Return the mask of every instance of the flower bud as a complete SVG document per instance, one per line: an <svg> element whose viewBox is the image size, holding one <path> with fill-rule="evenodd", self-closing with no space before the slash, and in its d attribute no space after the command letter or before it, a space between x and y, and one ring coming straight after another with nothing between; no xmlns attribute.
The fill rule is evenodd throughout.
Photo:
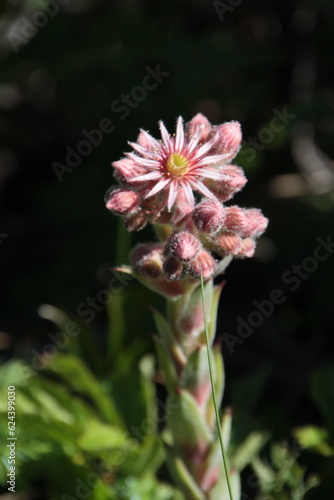
<svg viewBox="0 0 334 500"><path fill-rule="evenodd" d="M199 137L199 142L201 143L206 141L210 132L212 127L210 123L204 115L199 113L193 117L191 121L189 121L186 128L187 132L188 139L190 142L193 137Z"/></svg>
<svg viewBox="0 0 334 500"><path fill-rule="evenodd" d="M137 163L129 158L124 158L120 160L112 163L113 167L116 169L114 175L119 182L127 184L143 184L143 181L139 182L136 181L136 177L143 175L147 173L147 169L143 166Z"/></svg>
<svg viewBox="0 0 334 500"><path fill-rule="evenodd" d="M218 236L215 240L218 248L217 247L217 252L220 253L222 252L227 255L237 255L239 251L241 243L241 239L238 235L230 234L223 234Z"/></svg>
<svg viewBox="0 0 334 500"><path fill-rule="evenodd" d="M226 165L223 170L224 174L228 176L228 178L226 181L226 185L227 183L232 190L233 187L234 192L241 190L247 182L247 178L245 176L243 169L237 166L233 165Z"/></svg>
<svg viewBox="0 0 334 500"><path fill-rule="evenodd" d="M261 210L255 209L251 209L246 212L247 225L242 232L242 236L247 237L251 237L249 236L255 237L260 236L265 230L269 222L267 218L263 216Z"/></svg>
<svg viewBox="0 0 334 500"><path fill-rule="evenodd" d="M154 150L154 148L158 146L158 141L152 137L149 133L144 130L141 129L139 134L137 138L137 143L141 146L145 148L150 150Z"/></svg>
<svg viewBox="0 0 334 500"><path fill-rule="evenodd" d="M150 243L142 243L144 244L139 244L135 246L132 250L130 254L130 261L131 265L136 266L140 263L140 261L152 252L157 246L157 245Z"/></svg>
<svg viewBox="0 0 334 500"><path fill-rule="evenodd" d="M225 208L225 213L224 228L230 231L237 233L242 232L246 228L247 224L247 219L244 210L237 206L233 206Z"/></svg>
<svg viewBox="0 0 334 500"><path fill-rule="evenodd" d="M255 250L256 245L255 242L252 238L246 238L241 241L241 243L240 248L238 253L238 257L253 257Z"/></svg>
<svg viewBox="0 0 334 500"><path fill-rule="evenodd" d="M200 278L202 273L203 279L209 279L213 274L216 268L216 263L212 256L206 251L201 251L189 264L189 271L192 276L198 279Z"/></svg>
<svg viewBox="0 0 334 500"><path fill-rule="evenodd" d="M212 233L218 230L221 226L223 222L224 218L224 208L221 203L212 200L208 200L201 203L196 206L193 213L192 217L195 224L198 229L203 232Z"/></svg>
<svg viewBox="0 0 334 500"><path fill-rule="evenodd" d="M177 280L182 278L184 270L183 267L182 263L174 257L172 256L168 256L165 260L163 264L163 269L166 275L169 280Z"/></svg>
<svg viewBox="0 0 334 500"><path fill-rule="evenodd" d="M140 193L136 191L120 189L117 189L110 192L107 196L106 207L117 214L125 214L134 212L139 207L141 199Z"/></svg>
<svg viewBox="0 0 334 500"><path fill-rule="evenodd" d="M223 179L218 181L210 179L205 180L204 182L211 192L213 192L219 201L224 202L232 198L234 194L241 190L247 181L243 171L241 168L233 165L227 165L222 168Z"/></svg>
<svg viewBox="0 0 334 500"><path fill-rule="evenodd" d="M162 257L163 247L160 245L151 246L153 245L144 244L142 245L138 245L133 251L130 258L132 265L134 265L141 275L148 278L157 278L161 276L163 268Z"/></svg>
<svg viewBox="0 0 334 500"><path fill-rule="evenodd" d="M213 134L217 134L217 141L214 150L215 154L220 154L229 153L229 159L234 158L239 151L242 138L241 127L239 122L235 121L226 122L221 125L214 127Z"/></svg>
<svg viewBox="0 0 334 500"><path fill-rule="evenodd" d="M201 247L199 240L192 234L188 232L184 231L179 231L181 232L176 232L171 235L168 243L168 247L173 256L182 261L187 261L193 259L199 251Z"/></svg>
<svg viewBox="0 0 334 500"><path fill-rule="evenodd" d="M126 229L129 231L136 231L140 230L146 225L147 219L145 211L139 208L136 212L127 215L123 218Z"/></svg>

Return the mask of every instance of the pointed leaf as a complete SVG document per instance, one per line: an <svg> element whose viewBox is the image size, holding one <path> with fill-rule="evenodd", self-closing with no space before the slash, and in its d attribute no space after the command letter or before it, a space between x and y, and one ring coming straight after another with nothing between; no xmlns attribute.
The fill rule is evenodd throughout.
<svg viewBox="0 0 334 500"><path fill-rule="evenodd" d="M183 348L188 356L199 343L206 345L202 295L201 287L197 286L193 291L185 295L173 303L170 303L169 316L175 330L180 336L180 341ZM204 285L204 301L206 309L206 315L210 327L211 321L211 312L213 296L213 280L208 280Z"/></svg>
<svg viewBox="0 0 334 500"><path fill-rule="evenodd" d="M228 488L225 471L222 465L221 470L218 477L218 481L210 491L207 496L208 500L231 500ZM235 469L230 469L229 472L230 483L232 491L233 500L239 500L241 497L241 484L239 472Z"/></svg>
<svg viewBox="0 0 334 500"><path fill-rule="evenodd" d="M172 476L175 482L186 495L187 500L205 500L205 495L200 489L190 474L185 464L175 451L171 448L167 448L167 463L170 470Z"/></svg>
<svg viewBox="0 0 334 500"><path fill-rule="evenodd" d="M172 394L168 399L167 414L167 421L173 436L175 448L179 449L183 456L190 460L199 459L206 454L213 437L195 400L190 394L183 390L178 391L180 392Z"/></svg>
<svg viewBox="0 0 334 500"><path fill-rule="evenodd" d="M170 354L166 350L165 346L160 338L154 337L154 341L160 366L164 377L164 382L169 392L173 392L178 384L178 378L175 366L171 358Z"/></svg>
<svg viewBox="0 0 334 500"><path fill-rule="evenodd" d="M111 396L104 390L99 382L81 360L75 356L69 355L59 355L52 360L48 366L48 369L68 382L71 387L80 392L90 397L94 402L96 406L105 418L110 422L116 424L121 427L123 427L123 423L119 415L113 400Z"/></svg>
<svg viewBox="0 0 334 500"><path fill-rule="evenodd" d="M186 364L186 358L183 352L174 335L170 326L166 320L158 311L153 308L150 308L152 312L155 321L156 327L158 330L160 338L162 342L165 347L169 352L176 365L176 367L181 368Z"/></svg>
<svg viewBox="0 0 334 500"><path fill-rule="evenodd" d="M270 434L266 432L260 432L254 431L246 438L247 439L233 451L231 461L236 468L241 471L256 457L265 444L270 438Z"/></svg>
<svg viewBox="0 0 334 500"><path fill-rule="evenodd" d="M199 346L199 348L190 355L188 362L183 371L180 386L188 391L196 400L198 405L201 406L206 403L211 393L210 375L209 374L207 350L206 346Z"/></svg>
<svg viewBox="0 0 334 500"><path fill-rule="evenodd" d="M92 420L88 422L84 433L80 437L77 442L78 446L83 450L89 452L96 452L107 449L119 448L127 445L127 435L118 428L101 422L97 420Z"/></svg>

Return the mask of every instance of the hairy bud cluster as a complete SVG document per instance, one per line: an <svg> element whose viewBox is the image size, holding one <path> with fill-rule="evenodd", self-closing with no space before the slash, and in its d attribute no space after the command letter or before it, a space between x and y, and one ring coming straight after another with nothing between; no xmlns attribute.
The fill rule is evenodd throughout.
<svg viewBox="0 0 334 500"><path fill-rule="evenodd" d="M202 275L205 280L211 278L216 271L219 260L229 255L240 258L253 257L256 245L256 240L266 229L269 220L257 209L243 209L236 205L230 206L224 204L246 185L247 180L242 169L230 163L239 151L242 138L240 124L234 120L214 127L202 114L198 114L184 126L182 118L178 119L175 137L170 135L160 121L161 141L154 139L148 132L141 130L136 143L129 143L136 153L127 153L126 157L114 163L115 177L120 185L108 191L105 204L109 210L123 218L126 228L130 231L140 230L149 222L165 229L159 244L145 244L137 246L131 254L131 264L144 279L176 281L191 277L197 280Z"/></svg>

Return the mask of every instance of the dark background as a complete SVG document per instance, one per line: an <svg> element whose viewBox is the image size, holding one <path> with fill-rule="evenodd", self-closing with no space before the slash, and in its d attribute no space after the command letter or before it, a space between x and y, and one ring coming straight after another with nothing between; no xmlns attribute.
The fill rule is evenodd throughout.
<svg viewBox="0 0 334 500"><path fill-rule="evenodd" d="M78 305L88 297L95 297L111 278L109 267L115 263L118 220L104 208L104 192L114 182L110 162L120 158L141 127L157 135L157 122L162 118L171 132L179 114L187 121L199 110L215 124L231 120L241 121L245 143L235 163L244 168L249 182L233 201L241 206L261 208L270 221L269 228L259 243L256 258L233 262L226 274L227 282L222 298L218 335L237 332L238 316L246 320L255 308L253 301L268 300L273 289L281 289L285 298L242 345L236 343L233 353L224 345L228 384L227 401L231 398L229 387L237 380L267 369L264 392L257 411L265 410L278 435L284 434L289 426L321 422L320 414L309 397L310 378L315 369L333 363L333 331L334 315L332 289L334 255L312 267L297 287L282 281L282 275L289 270L290 279L296 273L291 269L313 255L319 237L325 239L332 234L334 201L333 89L334 67L333 49L334 7L332 0L250 1L220 3L201 1L62 1L58 12L31 36L26 19L35 20L42 3L14 0L3 3L1 8L0 151L1 214L0 218L1 332L0 341L4 360L13 355L29 358L33 347L42 347L51 325L36 314L39 304L57 305L75 315ZM96 129L103 118L110 118L115 127L91 153L81 158L78 166L57 177L54 161L65 165L68 145L75 150L84 138L83 131ZM147 73L147 66L169 74L140 101L133 98ZM127 114L111 110L111 104L124 94L133 95ZM94 318L98 342L102 342L106 319L104 309ZM273 130L271 120L278 113L288 114L281 131ZM132 236L132 243L152 239L150 229ZM147 343L144 323L137 334ZM132 307L143 308L140 297Z"/></svg>

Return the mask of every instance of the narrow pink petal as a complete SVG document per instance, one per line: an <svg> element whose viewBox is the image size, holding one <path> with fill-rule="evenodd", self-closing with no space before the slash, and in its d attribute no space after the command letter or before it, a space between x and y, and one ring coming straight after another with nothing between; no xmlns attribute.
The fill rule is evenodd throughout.
<svg viewBox="0 0 334 500"><path fill-rule="evenodd" d="M195 158L199 158L204 155L216 144L217 140L217 139L215 136L214 138L207 142L202 145L198 150L195 155Z"/></svg>
<svg viewBox="0 0 334 500"><path fill-rule="evenodd" d="M199 130L197 133L190 138L189 139L188 145L186 149L186 153L189 154L195 149L198 144L201 134Z"/></svg>
<svg viewBox="0 0 334 500"><path fill-rule="evenodd" d="M219 163L226 159L229 159L230 157L230 153L224 153L226 154L207 156L205 156L201 159L196 162L197 165L199 166L203 165L214 164Z"/></svg>
<svg viewBox="0 0 334 500"><path fill-rule="evenodd" d="M175 201L177 194L178 190L178 186L176 182L171 182L169 189L168 202L168 211L170 211Z"/></svg>
<svg viewBox="0 0 334 500"><path fill-rule="evenodd" d="M199 180L191 180L189 181L193 188L195 189L205 196L210 199L216 200L216 198L212 192Z"/></svg>
<svg viewBox="0 0 334 500"><path fill-rule="evenodd" d="M144 198L147 198L154 195L168 185L171 181L170 179L164 179L160 181L146 194Z"/></svg>
<svg viewBox="0 0 334 500"><path fill-rule="evenodd" d="M126 156L131 159L135 162L145 166L150 167L154 166L155 167L160 165L159 161L151 160L146 158L142 158L132 153L126 153Z"/></svg>
<svg viewBox="0 0 334 500"><path fill-rule="evenodd" d="M222 180L226 178L226 176L220 172L211 169L199 168L195 168L191 173L195 175L200 175L206 178L217 180Z"/></svg>
<svg viewBox="0 0 334 500"><path fill-rule="evenodd" d="M167 149L170 143L170 136L163 122L161 121L160 120L159 124L161 135L163 142Z"/></svg>
<svg viewBox="0 0 334 500"><path fill-rule="evenodd" d="M183 120L181 116L180 116L177 121L176 133L175 142L175 149L180 152L183 149L184 145L184 129Z"/></svg>
<svg viewBox="0 0 334 500"><path fill-rule="evenodd" d="M140 129L141 134L142 133L150 147L154 150L159 148L159 142L152 136L146 131L142 129Z"/></svg>
<svg viewBox="0 0 334 500"><path fill-rule="evenodd" d="M156 180L160 178L161 178L162 174L158 171L154 171L146 174L144 174L134 178L134 180L139 181L143 181Z"/></svg>
<svg viewBox="0 0 334 500"><path fill-rule="evenodd" d="M188 182L184 182L183 184L182 182L182 188L188 203L191 208L195 207L194 206L194 197L193 192L189 183Z"/></svg>
<svg viewBox="0 0 334 500"><path fill-rule="evenodd" d="M127 143L133 148L133 149L139 153L144 157L154 159L152 158L156 158L156 153L155 153L148 149L136 143L130 142Z"/></svg>

